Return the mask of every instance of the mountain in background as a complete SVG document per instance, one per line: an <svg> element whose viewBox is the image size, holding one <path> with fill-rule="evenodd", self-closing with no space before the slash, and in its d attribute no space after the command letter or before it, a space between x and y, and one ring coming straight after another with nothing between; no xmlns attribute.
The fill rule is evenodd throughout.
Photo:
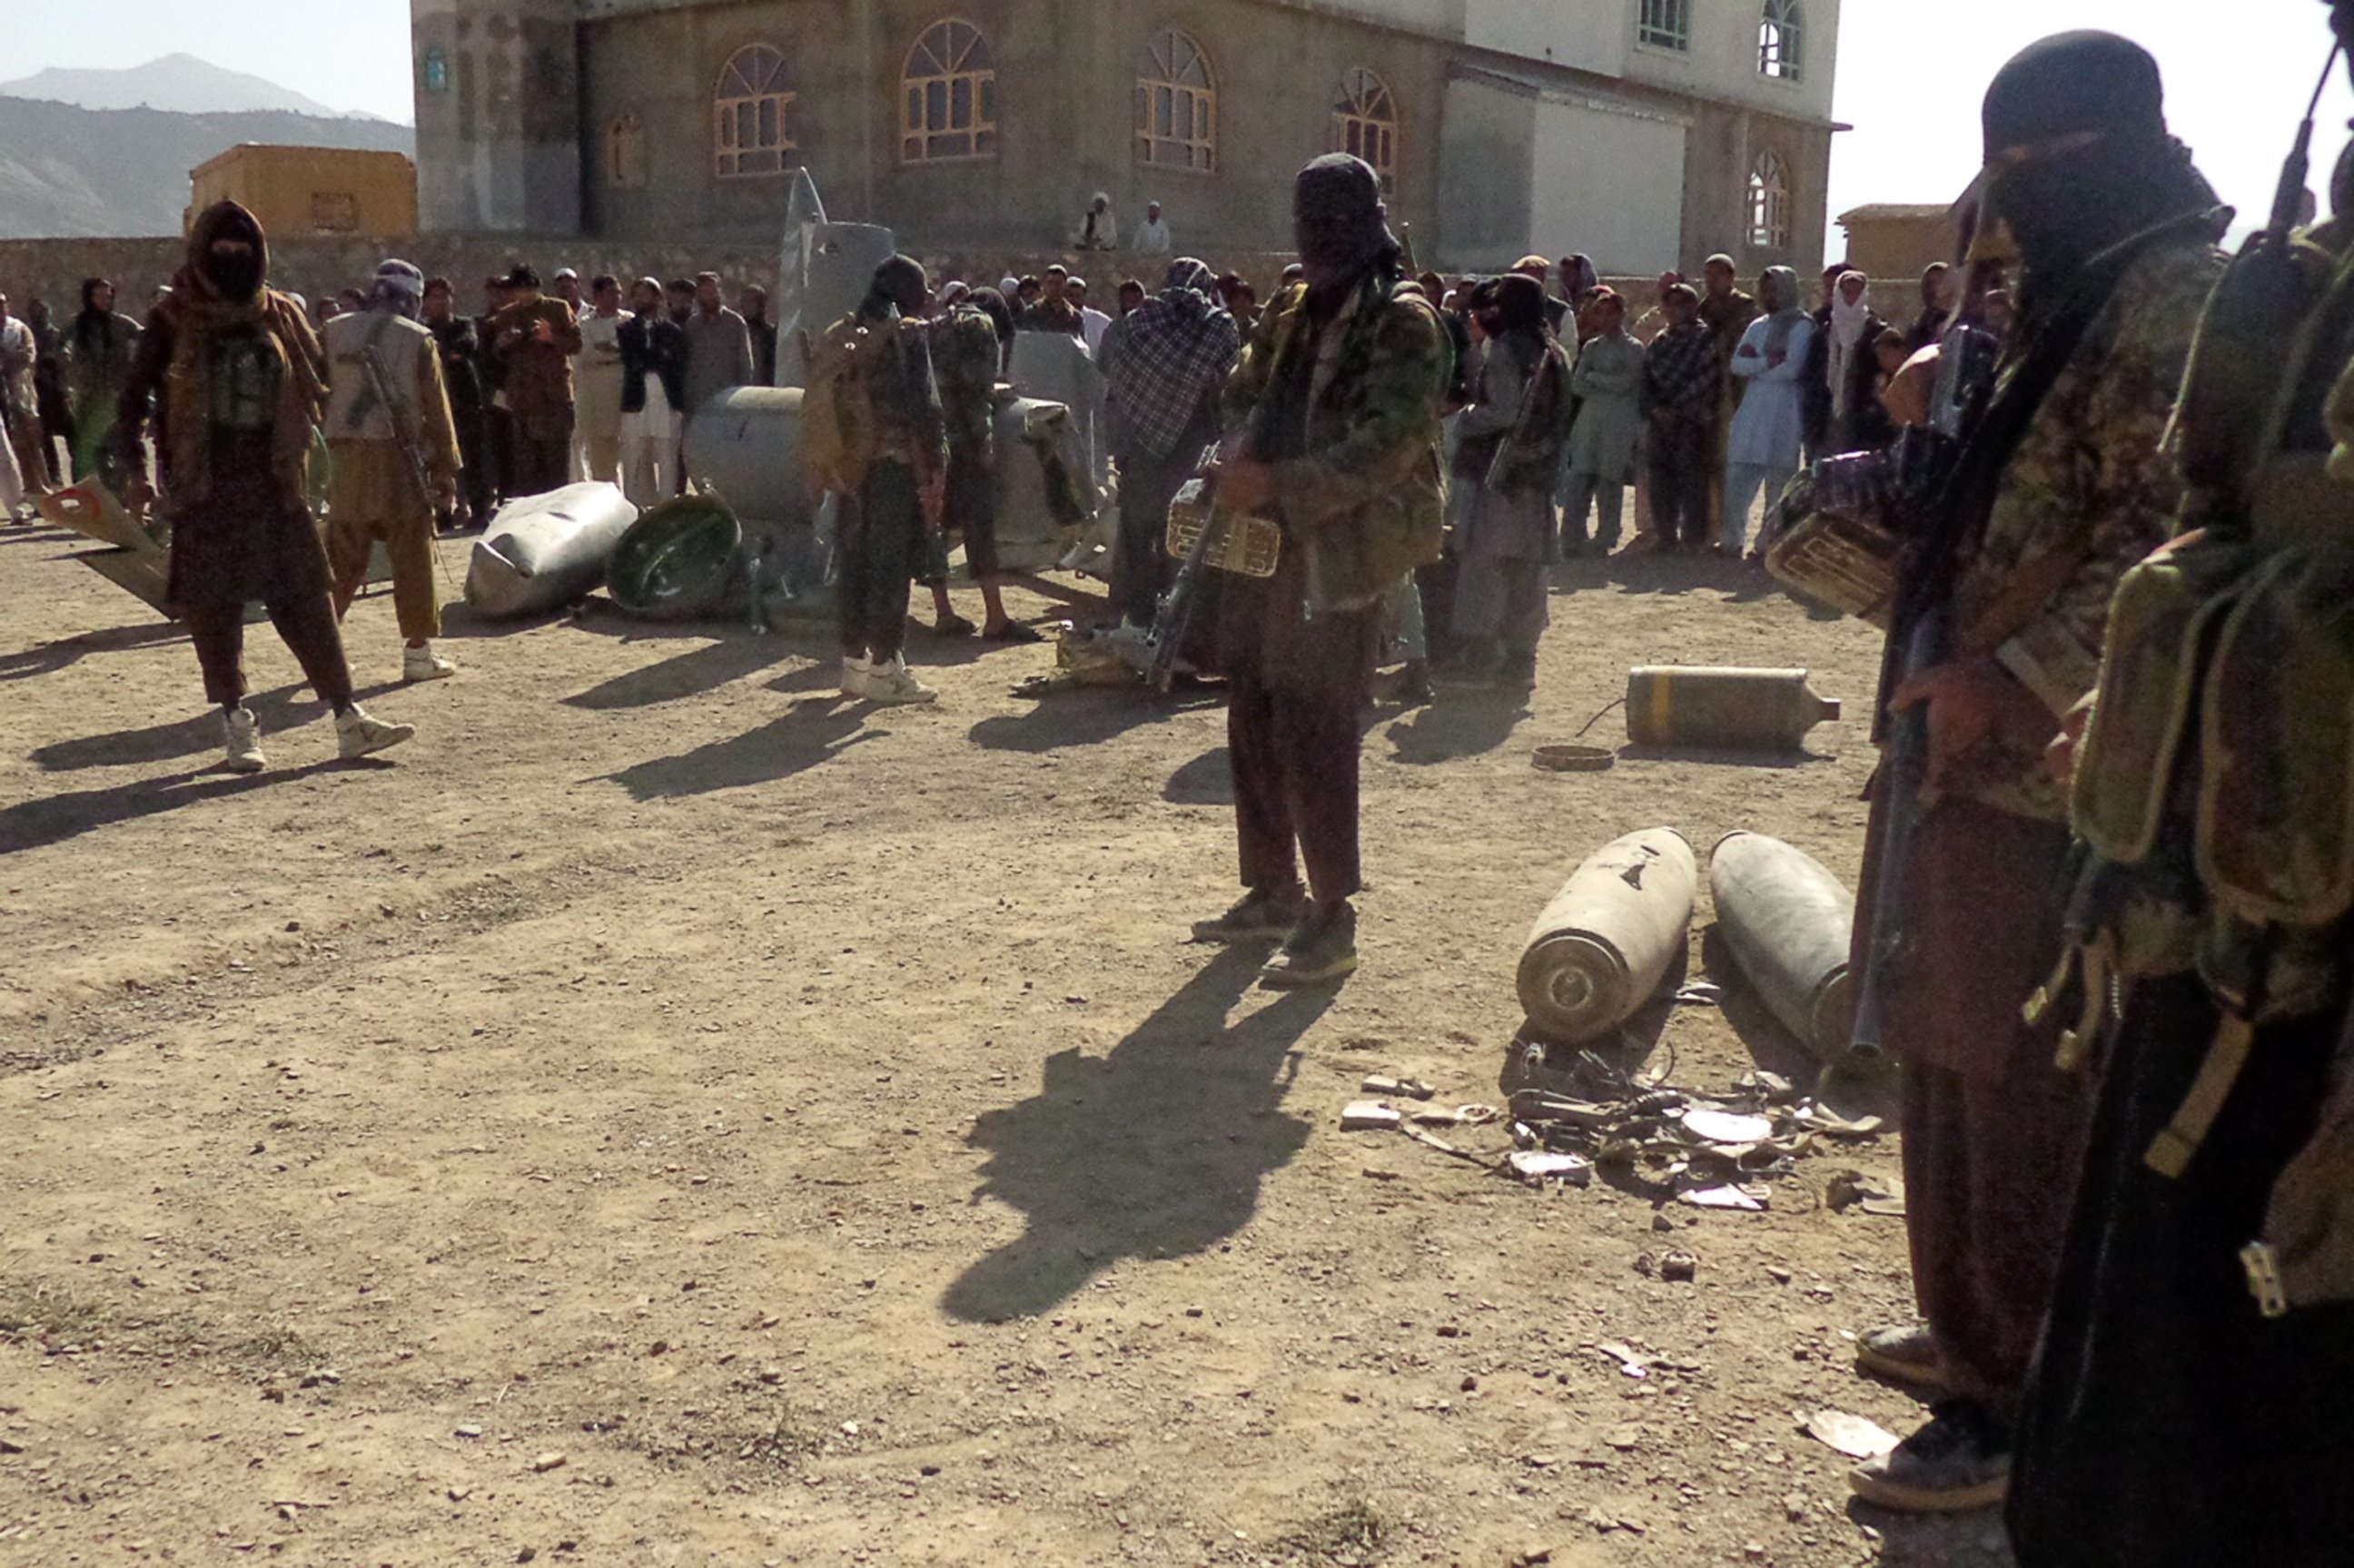
<svg viewBox="0 0 2354 1568"><path fill-rule="evenodd" d="M88 110L152 109L182 113L203 114L256 111L277 111L328 118L375 119L368 115L346 114L262 78L221 68L186 54L171 54L135 67L118 69L51 69L0 84L0 95L69 104Z"/></svg>
<svg viewBox="0 0 2354 1568"><path fill-rule="evenodd" d="M152 109L92 111L56 102L0 96L0 238L171 236L182 232L191 170L237 143L256 143L396 151L414 158L416 139L410 127L372 118L321 117L284 112L178 113Z"/></svg>

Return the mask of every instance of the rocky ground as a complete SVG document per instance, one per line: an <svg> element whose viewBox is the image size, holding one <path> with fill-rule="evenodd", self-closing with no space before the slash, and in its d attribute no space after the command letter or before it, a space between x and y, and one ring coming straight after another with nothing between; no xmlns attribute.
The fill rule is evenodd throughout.
<svg viewBox="0 0 2354 1568"><path fill-rule="evenodd" d="M1853 878L1877 640L1857 625L1812 619L1746 570L1696 562L1589 564L1564 577L1533 699L1466 698L1373 718L1365 737L1364 969L1335 992L1268 995L1246 958L1187 945L1187 923L1233 896L1223 715L1212 698L1009 694L1047 652L915 639L940 705L882 713L838 700L821 643L726 628L649 629L606 608L517 628L451 620L458 680L402 691L388 599L355 608L350 642L372 705L421 732L386 761L339 767L322 713L266 627L249 643L272 770L224 776L186 640L69 557L66 535L0 531L0 1563L1104 1563L2002 1564L1992 1516L1918 1529L1850 1503L1841 1457L1800 1429L1826 1407L1908 1430L1916 1402L1851 1372L1851 1335L1909 1310L1903 1223L1821 1202L1831 1171L1895 1171L1893 1139L1831 1148L1774 1181L1767 1213L1701 1213L1621 1178L1546 1193L1389 1133L1342 1132L1339 1113L1372 1072L1427 1079L1443 1103L1493 1102L1520 1017L1511 977L1532 917L1585 852L1635 827L1674 824L1702 851L1734 827L1788 837ZM1788 758L1628 753L1604 773L1548 775L1529 762L1617 696L1633 662L1808 664L1851 714ZM1761 1066L1805 1078L1806 1060L1722 967L1703 893L1688 976L1723 983L1721 1002L1654 1006L1622 1065L1714 1090ZM1493 1126L1448 1135L1491 1162L1510 1147ZM1659 1276L1669 1249L1698 1258L1691 1281Z"/></svg>

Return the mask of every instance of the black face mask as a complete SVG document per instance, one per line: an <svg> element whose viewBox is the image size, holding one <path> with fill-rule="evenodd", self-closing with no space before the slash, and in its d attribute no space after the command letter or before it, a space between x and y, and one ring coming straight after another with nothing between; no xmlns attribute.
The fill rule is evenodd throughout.
<svg viewBox="0 0 2354 1568"><path fill-rule="evenodd" d="M234 253L207 252L201 262L201 271L226 300L235 302L248 302L259 293L262 281L262 261L258 252L248 250Z"/></svg>

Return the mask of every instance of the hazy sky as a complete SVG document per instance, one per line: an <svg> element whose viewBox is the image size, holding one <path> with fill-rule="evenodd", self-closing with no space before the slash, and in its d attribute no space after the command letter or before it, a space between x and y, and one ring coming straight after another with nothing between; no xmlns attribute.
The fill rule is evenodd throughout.
<svg viewBox="0 0 2354 1568"><path fill-rule="evenodd" d="M2101 26L2136 37L2157 54L2167 78L2170 122L2246 223L2260 221L2290 134L2327 44L2320 0L2002 0L1946 5L1928 0L1845 0L1838 66L1836 117L1856 128L1834 139L1830 213L1870 201L1943 201L1965 186L1978 164L1978 104L1990 73L2021 45L2062 28ZM407 121L411 115L406 0L105 0L94 22L90 5L11 1L0 78L50 66L118 66L179 50L273 79L330 105ZM2325 105L2313 184L2322 186L2354 109L2342 71ZM1702 6L1753 4L1753 0L1698 0Z"/></svg>

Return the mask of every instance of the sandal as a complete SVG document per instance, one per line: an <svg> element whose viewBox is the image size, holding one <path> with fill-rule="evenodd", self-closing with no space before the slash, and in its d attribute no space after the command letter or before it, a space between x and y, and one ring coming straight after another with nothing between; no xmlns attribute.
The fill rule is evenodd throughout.
<svg viewBox="0 0 2354 1568"><path fill-rule="evenodd" d="M960 637L972 635L977 630L974 623L960 615L953 613L936 621L933 630L935 634L945 637Z"/></svg>
<svg viewBox="0 0 2354 1568"><path fill-rule="evenodd" d="M980 635L983 641L1002 643L1037 643L1044 641L1042 634L1027 624L1009 620L1002 626L982 631Z"/></svg>

